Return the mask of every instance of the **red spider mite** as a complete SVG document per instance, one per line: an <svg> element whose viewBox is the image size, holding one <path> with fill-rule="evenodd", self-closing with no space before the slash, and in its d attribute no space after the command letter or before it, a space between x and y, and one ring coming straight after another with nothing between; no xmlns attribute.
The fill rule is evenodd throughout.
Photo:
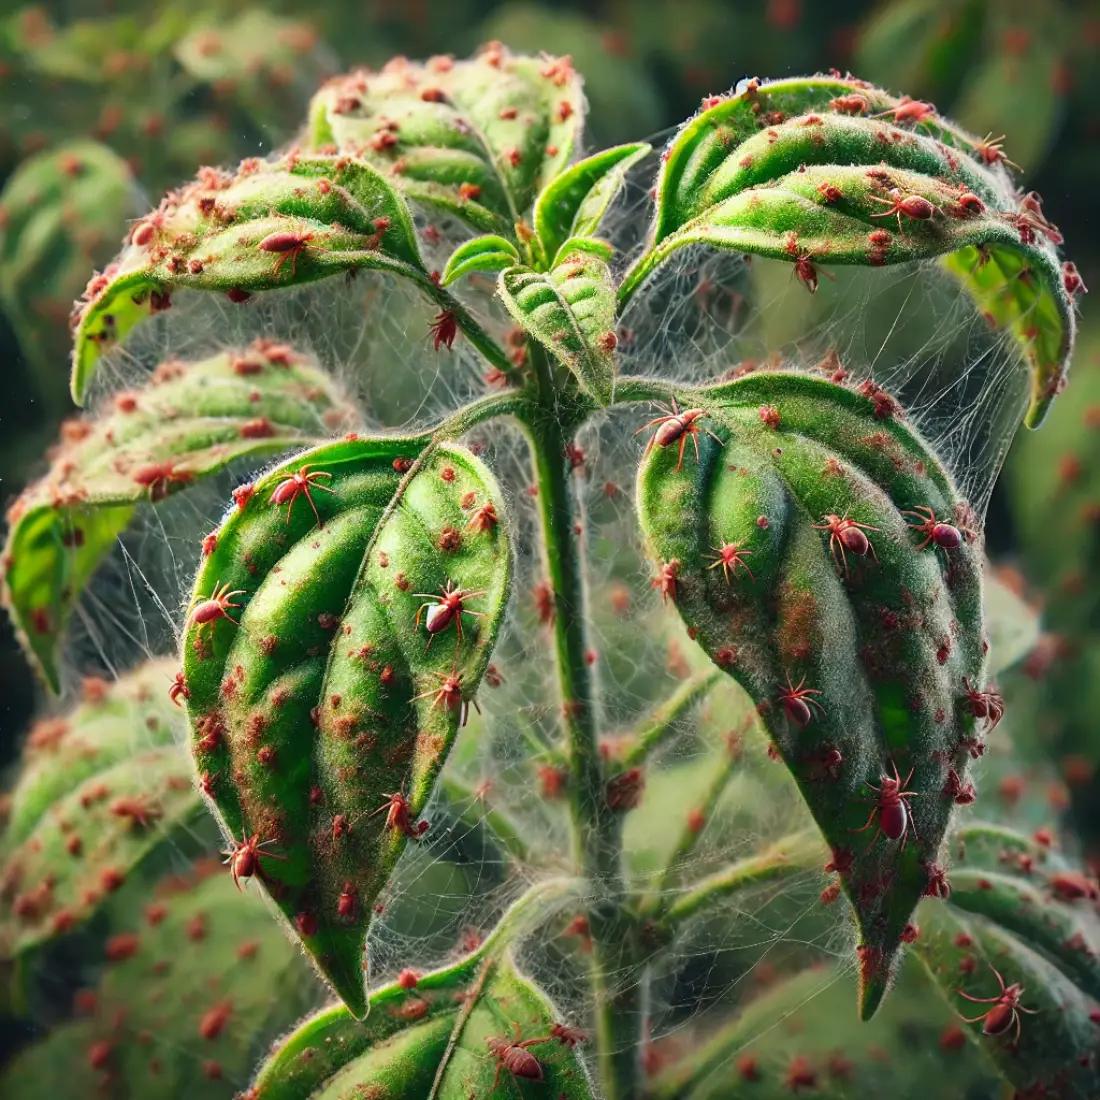
<svg viewBox="0 0 1100 1100"><path fill-rule="evenodd" d="M1004 701L1002 695L995 691L978 691L971 687L968 678L964 677L963 682L967 692L967 701L970 712L975 718L990 718L989 732L993 730L1002 718L1004 713Z"/></svg>
<svg viewBox="0 0 1100 1100"><path fill-rule="evenodd" d="M790 720L803 729L808 725L814 715L810 707L816 708L824 716L825 711L821 704L811 697L822 692L817 689L804 689L806 677L803 677L797 686L793 686L788 672L786 686L781 685L778 700L783 703L786 715Z"/></svg>
<svg viewBox="0 0 1100 1100"><path fill-rule="evenodd" d="M257 244L258 249L279 254L271 273L274 277L278 273L280 268L287 259L291 259L292 279L296 273L296 261L302 250L309 246L314 237L314 232L299 228L295 230L279 230L268 235Z"/></svg>
<svg viewBox="0 0 1100 1100"><path fill-rule="evenodd" d="M179 701L180 697L186 700L190 698L190 691L183 672L178 670L172 683L169 688L168 694L171 701L177 706L181 705Z"/></svg>
<svg viewBox="0 0 1100 1100"><path fill-rule="evenodd" d="M672 561L662 564L659 568L657 577L651 583L652 588L660 590L663 604L667 602L670 597L674 602L676 597L680 564L679 560L673 559Z"/></svg>
<svg viewBox="0 0 1100 1100"><path fill-rule="evenodd" d="M933 104L912 100L906 97L898 105L870 117L876 118L892 116L895 123L911 122L917 124L925 121L936 114L936 110Z"/></svg>
<svg viewBox="0 0 1100 1100"><path fill-rule="evenodd" d="M864 531L879 531L879 528L857 522L847 517L841 517L831 513L825 515L821 524L813 525L815 529L829 531L829 546L838 562L843 565L845 576L849 575L845 551L850 551L863 558L869 553L877 560L873 547Z"/></svg>
<svg viewBox="0 0 1100 1100"><path fill-rule="evenodd" d="M468 700L464 698L461 683L456 670L452 669L451 673L444 675L433 671L429 674L441 684L438 688L431 688L413 697L411 701L433 696L432 710L441 707L460 711L460 728L467 723L470 703L480 713L476 700Z"/></svg>
<svg viewBox="0 0 1100 1100"><path fill-rule="evenodd" d="M519 1024L514 1022L515 1036L513 1040L503 1037L488 1037L486 1041L490 1052L497 1060L496 1071L490 1093L496 1090L502 1070L507 1070L513 1077L542 1082L544 1077L540 1062L526 1049L531 1046L550 1041L551 1035L521 1041Z"/></svg>
<svg viewBox="0 0 1100 1100"><path fill-rule="evenodd" d="M416 614L415 627L419 628L421 617L426 608L425 626L430 636L428 643L429 648L435 635L442 632L453 621L456 627L457 644L461 643L463 636L461 618L463 614L479 617L483 617L485 613L473 611L464 606L465 600L485 595L486 590L465 590L455 585L449 578L445 586L441 587L441 594L413 593L415 597L430 601L421 605Z"/></svg>
<svg viewBox="0 0 1100 1100"><path fill-rule="evenodd" d="M697 437L699 431L703 430L722 446L722 442L710 429L701 428L696 422L708 413L706 409L695 409L679 410L675 398L672 398L672 409L657 402L657 406L665 414L640 427L634 434L638 434L650 428L658 426L647 445L645 454L654 446L667 447L679 441L679 451L676 472L682 470L684 453L687 437L691 436L698 462L699 456Z"/></svg>
<svg viewBox="0 0 1100 1100"><path fill-rule="evenodd" d="M429 822L422 820L413 825L410 820L407 800L400 791L392 794L383 793L382 797L387 800L382 806L372 812L369 816L374 816L386 812L385 828L402 832L407 836L413 839L418 839L429 829Z"/></svg>
<svg viewBox="0 0 1100 1100"><path fill-rule="evenodd" d="M335 494L334 490L326 486L318 484L318 480L333 477L332 473L327 471L310 471L309 465L303 465L299 470L280 481L271 494L270 500L277 506L288 505L286 521L289 525L294 504L299 495L304 495L314 513L319 528L323 526L311 494L311 488Z"/></svg>
<svg viewBox="0 0 1100 1100"><path fill-rule="evenodd" d="M904 230L901 219L902 215L914 220L927 221L933 217L934 213L942 211L930 201L919 195L903 195L896 189L890 189L888 199L873 195L867 196L874 201L887 205L891 209L875 214L871 214L871 218L897 216L900 233L904 236Z"/></svg>
<svg viewBox="0 0 1100 1100"><path fill-rule="evenodd" d="M239 621L234 619L228 614L228 610L240 608L241 604L231 602L232 597L247 593L243 590L228 591L230 584L220 585L220 581L210 597L202 600L194 608L191 614L191 621L202 627L210 624L221 618L227 619L239 627Z"/></svg>
<svg viewBox="0 0 1100 1100"><path fill-rule="evenodd" d="M905 800L912 797L914 793L904 790L916 769L912 768L905 780L901 780L895 762L891 761L894 777L882 775L879 786L866 784L878 797L865 826L849 831L856 832L866 831L874 821L875 816L879 815L878 827L871 841L872 846L880 833L890 840L905 840L909 826L913 824L913 833L917 835L908 804Z"/></svg>
<svg viewBox="0 0 1100 1100"><path fill-rule="evenodd" d="M457 320L455 314L450 309L441 312L434 318L429 327L429 335L433 340L433 347L437 353L443 344L451 351L457 332Z"/></svg>
<svg viewBox="0 0 1100 1100"><path fill-rule="evenodd" d="M946 551L958 548L962 541L962 534L959 529L950 524L938 520L933 510L926 506L919 506L916 510L901 512L905 516L911 516L920 521L916 523L907 523L913 529L925 535L925 539L915 549L922 550L931 543Z"/></svg>
<svg viewBox="0 0 1100 1100"><path fill-rule="evenodd" d="M741 544L737 542L730 542L717 547L711 547L716 553L703 555L705 560L713 560L711 565L707 566L708 569L722 568L727 585L731 585L731 574L736 575L738 566L743 567L755 584L755 578L747 564L743 559L752 555L754 551L741 549Z"/></svg>
<svg viewBox="0 0 1100 1100"><path fill-rule="evenodd" d="M968 1023L984 1021L982 1031L986 1036L995 1037L1005 1034L1015 1023L1015 1034L1012 1045L1017 1046L1019 1042L1022 1022L1018 1013L1038 1014L1038 1010L1026 1009L1019 1003L1025 990L1017 983L1006 986L1002 976L991 964L989 965L1001 988L996 996L988 998L976 998L960 990L956 990L957 994L969 1001L979 1004L989 1004L993 1007L973 1018L961 1017L962 1021Z"/></svg>
<svg viewBox="0 0 1100 1100"><path fill-rule="evenodd" d="M794 274L807 288L811 294L815 293L819 286L819 272L813 261L814 253L796 253L794 259ZM820 274L824 275L829 279L835 281L835 277L831 273L823 271Z"/></svg>
<svg viewBox="0 0 1100 1100"><path fill-rule="evenodd" d="M249 878L258 873L262 879L263 875L260 859L267 858L286 861L286 857L262 850L274 841L259 841L259 834L255 834L250 838L239 841L231 838L231 849L220 853L227 857L223 862L231 866L231 873L235 886L241 891L240 878Z"/></svg>
<svg viewBox="0 0 1100 1100"><path fill-rule="evenodd" d="M994 137L991 131L985 138L975 143L975 151L986 165L991 165L997 163L1003 163L1019 171L1021 167L1007 158L1003 150L1004 135Z"/></svg>

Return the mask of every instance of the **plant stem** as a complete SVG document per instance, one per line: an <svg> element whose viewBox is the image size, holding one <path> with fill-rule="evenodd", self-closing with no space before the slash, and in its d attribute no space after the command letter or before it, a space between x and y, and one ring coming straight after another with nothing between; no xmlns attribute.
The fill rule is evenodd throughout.
<svg viewBox="0 0 1100 1100"><path fill-rule="evenodd" d="M820 865L824 852L821 836L816 830L784 837L760 854L737 862L696 884L666 909L665 919L673 929L718 904L726 898L747 888L778 879L790 874L806 871Z"/></svg>
<svg viewBox="0 0 1100 1100"><path fill-rule="evenodd" d="M723 674L718 668L707 668L686 680L650 717L636 735L633 743L622 758L623 769L641 764L676 731L676 722L709 692Z"/></svg>
<svg viewBox="0 0 1100 1100"><path fill-rule="evenodd" d="M588 918L593 945L592 968L598 1069L605 1100L631 1100L639 1094L641 988L623 970L629 968L633 926L621 903L625 893L621 869L621 822L605 798L603 769L599 753L596 702L588 643L581 543L575 528L581 517L574 491L574 473L565 451L585 413L565 406L567 399L555 389L549 364L541 348L529 344L529 358L539 386L539 413L526 421L534 461L546 572L554 600L553 632L569 780L569 803L575 864L591 891Z"/></svg>

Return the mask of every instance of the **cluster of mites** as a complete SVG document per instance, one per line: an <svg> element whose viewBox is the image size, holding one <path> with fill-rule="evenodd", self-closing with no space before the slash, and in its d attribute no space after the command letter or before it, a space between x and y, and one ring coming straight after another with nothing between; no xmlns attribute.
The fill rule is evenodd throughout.
<svg viewBox="0 0 1100 1100"><path fill-rule="evenodd" d="M936 214L964 219L984 215L985 204L963 184L958 184L958 193L945 210L919 194L903 194L885 167L873 167L866 174L873 184L886 187L886 197L870 194L866 197L887 207L872 218L896 218L900 234L905 235L902 217L914 222L930 222ZM905 97L887 110L872 114L870 100L862 92L875 90L870 83L834 71L830 75L847 83L855 91L836 97L827 104L830 110L843 115L890 119L896 127L930 125L935 129L939 123L936 108L932 104ZM1043 214L1041 197L1034 191L1019 196L1019 210L1004 216L1018 234L1023 245L1032 245L1040 235L1055 245L1063 244L1063 235ZM784 249L794 259L796 274L813 294L819 282L814 261L818 255L800 250L797 234L791 232ZM979 141L967 143L972 153L988 166L1000 164L1019 169L1003 152L1003 138L990 135ZM748 100L761 128L778 126L787 118L781 111L765 111L759 97L760 81L750 80L742 94ZM876 266L884 264L891 235L878 229L868 236L868 263ZM1088 290L1073 263L1065 262L1062 269L1063 288L1071 298ZM838 187L826 181L816 189L825 206L844 198ZM947 164L957 170L957 152L940 140L936 141ZM720 106L728 97L713 96L702 101L704 111ZM820 126L824 120L811 113L800 121L805 126ZM988 247L979 245L981 265L989 260ZM907 131L897 130L892 140L903 140ZM1017 274L1024 280L1031 274L1026 267ZM884 132L883 141L892 139ZM772 131L773 142L779 136Z"/></svg>
<svg viewBox="0 0 1100 1100"><path fill-rule="evenodd" d="M915 768L903 782L894 763L894 776L882 775L879 786L868 785L878 798L864 830L880 815L874 843L880 833L891 840L905 840L911 817L905 800L913 796L905 789ZM673 399L672 408L639 430L657 426L648 447L679 445L677 471L682 469L686 440L691 437L698 459L698 432L707 431L721 446L721 441L698 423L708 412L700 408L680 410ZM874 549L865 532L879 529L836 514L827 514L815 528L829 533L829 545L837 562L848 576L847 552L859 557L874 556ZM958 548L970 533L940 519L930 507L905 512L909 526L925 537L915 549L938 548L947 552ZM778 702L782 702L787 719L803 730L812 722L814 709L824 713L822 705L813 698L821 691L805 687L805 678L794 686L788 674L787 683L779 685ZM754 553L733 542L713 548L708 569L721 568L727 585L731 585L740 567L755 582L746 558ZM995 691L978 691L964 678L968 711L977 719L988 719L992 730L1004 715L1003 698ZM661 565L651 587L660 590L663 601L676 600L681 563L676 559ZM973 801L973 785L963 785L955 769L950 770L945 793L961 804ZM835 747L823 761L823 770L834 777L844 758ZM779 427L779 412L769 405L760 409L761 420L771 428ZM714 656L719 664L728 665L735 659L733 651L722 651ZM872 382L866 384L868 396L885 397ZM980 756L980 743L972 740L965 745ZM757 521L766 526L766 516Z"/></svg>

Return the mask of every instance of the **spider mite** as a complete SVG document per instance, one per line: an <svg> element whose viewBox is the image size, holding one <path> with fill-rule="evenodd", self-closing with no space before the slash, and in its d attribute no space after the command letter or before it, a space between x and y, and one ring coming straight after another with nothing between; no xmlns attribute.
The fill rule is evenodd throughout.
<svg viewBox="0 0 1100 1100"><path fill-rule="evenodd" d="M960 1017L964 1023L973 1023L983 1021L983 1035L997 1037L1006 1034L1015 1024L1015 1035L1012 1043L1012 1047L1018 1046L1022 1022L1018 1013L1038 1014L1038 1010L1026 1009L1019 1003L1025 990L1017 983L1006 986L1002 976L991 964L991 970L998 982L1000 989L998 994L989 998L978 998L956 989L957 994L971 1002L979 1004L989 1004L993 1006L978 1016L971 1018Z"/></svg>
<svg viewBox="0 0 1100 1100"><path fill-rule="evenodd" d="M496 1071L490 1093L495 1091L502 1071L507 1070L513 1077L542 1082L544 1077L541 1065L535 1057L528 1051L528 1047L549 1041L553 1037L545 1036L521 1041L519 1024L514 1022L514 1040L503 1037L488 1037L486 1041L490 1052L496 1059Z"/></svg>
<svg viewBox="0 0 1100 1100"><path fill-rule="evenodd" d="M680 561L675 559L660 565L657 576L651 583L651 587L660 591L662 596L662 602L667 603L669 597L675 602L679 580Z"/></svg>
<svg viewBox="0 0 1100 1100"><path fill-rule="evenodd" d="M846 558L846 550L864 558L868 553L877 560L873 547L864 531L879 531L879 528L857 522L847 517L842 518L833 513L824 515L822 524L813 525L815 529L829 531L829 545L838 563L843 565L844 575L848 576L848 566Z"/></svg>
<svg viewBox="0 0 1100 1100"><path fill-rule="evenodd" d="M936 116L936 109L933 104L913 100L905 96L897 105L871 117L876 118L892 116L894 123L911 123L918 124Z"/></svg>
<svg viewBox="0 0 1100 1100"><path fill-rule="evenodd" d="M381 813L386 812L385 828L402 832L411 839L418 839L429 829L429 822L422 820L412 824L410 820L408 805L406 798L400 791L392 794L383 793L382 797L388 801L367 816L375 816Z"/></svg>
<svg viewBox="0 0 1100 1100"><path fill-rule="evenodd" d="M925 535L924 540L915 548L920 551L932 543L937 547L948 551L959 548L962 541L962 534L959 529L952 525L937 519L932 508L925 506L920 506L915 510L902 512L902 516L911 516L920 522L914 523L907 521L908 525L917 532Z"/></svg>
<svg viewBox="0 0 1100 1100"><path fill-rule="evenodd" d="M255 834L250 838L238 841L230 837L231 849L220 853L227 857L223 862L231 866L231 873L235 886L241 891L240 878L249 878L256 874L263 878L263 871L259 859L266 858L286 861L286 857L262 850L274 841L259 841L259 834Z"/></svg>
<svg viewBox="0 0 1100 1100"><path fill-rule="evenodd" d="M1004 135L994 137L991 131L986 137L974 144L975 151L986 165L1001 163L1020 171L1020 166L1007 158L1003 150Z"/></svg>
<svg viewBox="0 0 1100 1100"><path fill-rule="evenodd" d="M804 689L805 675L797 686L793 686L788 672L786 685L780 685L780 693L777 701L782 701L787 718L804 730L813 717L812 707L825 714L824 708L811 696L822 693L817 689Z"/></svg>
<svg viewBox="0 0 1100 1100"><path fill-rule="evenodd" d="M871 841L872 846L880 833L890 840L901 840L904 846L908 828L912 824L914 836L917 835L907 800L915 793L905 790L915 771L913 767L903 782L900 778L896 763L891 761L894 777L883 775L880 780L880 785L866 784L877 796L870 815L864 826L851 832L862 832L870 828L876 816L879 815L876 831Z"/></svg>
<svg viewBox="0 0 1100 1100"><path fill-rule="evenodd" d="M755 578L744 559L752 555L754 551L741 549L741 544L737 542L730 542L717 547L711 547L716 553L703 555L705 560L712 560L712 564L707 566L708 570L721 567L727 584L731 586L731 574L736 575L738 566L743 567L755 584Z"/></svg>
<svg viewBox="0 0 1100 1100"><path fill-rule="evenodd" d="M788 249L794 257L794 276L804 283L811 294L815 294L819 284L819 272L813 261L815 253L798 253ZM823 271L821 273L831 280L835 281L835 277L831 273Z"/></svg>
<svg viewBox="0 0 1100 1100"><path fill-rule="evenodd" d="M464 600L485 595L486 590L466 590L456 586L449 578L444 586L440 589L441 594L412 593L415 597L430 601L421 605L416 614L415 627L419 629L421 615L427 608L427 613L424 617L426 630L430 636L428 642L429 648L436 634L441 633L452 621L455 623L457 636L456 647L463 641L463 631L461 618L463 614L479 617L483 617L486 613L473 611L464 606Z"/></svg>
<svg viewBox="0 0 1100 1100"><path fill-rule="evenodd" d="M454 341L457 335L457 320L455 314L449 310L443 310L434 318L429 327L429 335L433 340L434 351L438 352L441 346L446 346L448 350L452 350Z"/></svg>
<svg viewBox="0 0 1100 1100"><path fill-rule="evenodd" d="M433 671L429 674L441 684L438 688L431 688L413 697L411 701L433 696L432 711L438 707L459 711L460 719L459 726L464 727L467 721L470 703L480 713L477 701L464 699L461 683L456 669L452 669L451 673L444 675Z"/></svg>
<svg viewBox="0 0 1100 1100"><path fill-rule="evenodd" d="M679 410L675 398L672 398L672 408L656 403L664 414L639 428L634 434L638 434L650 428L657 426L646 447L646 454L654 445L664 448L679 442L678 461L675 472L682 470L684 453L687 438L691 436L698 463L699 455L697 436L700 430L706 431L721 447L722 442L713 432L698 425L697 421L708 413L705 409L695 409Z"/></svg>
<svg viewBox="0 0 1100 1100"><path fill-rule="evenodd" d="M978 691L971 687L968 679L964 677L963 683L967 693L967 703L970 713L977 719L987 718L990 720L989 733L995 728L1003 716L1004 712L1004 701L1002 695L995 691Z"/></svg>
<svg viewBox="0 0 1100 1100"><path fill-rule="evenodd" d="M186 700L190 699L190 690L185 678L183 670L177 672L168 692L170 701L177 706L181 705L179 701L180 697Z"/></svg>
<svg viewBox="0 0 1100 1100"><path fill-rule="evenodd" d="M256 247L266 252L279 254L271 273L273 276L278 274L280 267L289 258L291 262L291 276L296 275L296 262L299 255L310 243L314 237L314 232L300 228L293 230L282 230L271 233L261 240Z"/></svg>
<svg viewBox="0 0 1100 1100"><path fill-rule="evenodd" d="M232 597L237 595L246 594L245 590L228 591L229 587L228 582L223 586L218 583L210 597L202 600L193 609L190 617L191 621L199 625L200 629L222 618L227 619L239 627L239 621L233 618L228 614L228 610L240 608L241 604L231 602Z"/></svg>
<svg viewBox="0 0 1100 1100"><path fill-rule="evenodd" d="M299 495L303 495L313 511L319 528L323 526L311 494L311 488L321 490L335 495L334 490L318 483L320 479L330 478L334 475L327 471L310 471L309 465L303 465L299 470L280 481L271 494L270 500L277 506L287 505L286 524L290 523L294 504Z"/></svg>
<svg viewBox="0 0 1100 1100"><path fill-rule="evenodd" d="M905 236L901 219L903 215L913 220L924 221L930 220L936 212L942 213L941 209L920 195L903 195L896 189L890 189L888 199L873 195L868 196L871 200L890 206L888 210L870 215L874 218L897 216L900 233Z"/></svg>

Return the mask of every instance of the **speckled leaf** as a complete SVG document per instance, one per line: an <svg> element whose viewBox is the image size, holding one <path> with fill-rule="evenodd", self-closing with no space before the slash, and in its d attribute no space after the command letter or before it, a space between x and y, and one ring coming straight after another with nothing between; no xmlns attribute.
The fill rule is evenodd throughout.
<svg viewBox="0 0 1100 1100"><path fill-rule="evenodd" d="M136 752L91 776L53 804L37 822L25 841L9 855L0 878L0 955L15 957L78 926L97 911L107 896L124 885L127 874L166 845L206 813L195 787L186 755L173 745Z"/></svg>
<svg viewBox="0 0 1100 1100"><path fill-rule="evenodd" d="M956 841L962 856L951 870L949 904L930 900L916 911L920 930L914 949L959 1017L982 1017L995 1003L974 1004L958 992L977 998L995 998L1000 993L995 968L1007 985L1021 985L1018 1044L1011 1014L1004 1034L983 1035L984 1020L962 1025L973 1042L980 1045L1015 1089L1042 1096L1041 1085L1056 1095L1086 1100L1100 1090L1100 1067L1095 1058L1100 1007L1100 951L1092 900L1100 891L1093 879L1063 865L1033 841L998 826L974 825L961 830Z"/></svg>
<svg viewBox="0 0 1100 1100"><path fill-rule="evenodd" d="M943 522L967 526L969 512L933 452L905 425L894 402L879 390L860 393L801 374L766 373L690 394L691 401L709 411L700 422L722 441L699 432L699 462L690 443L677 470L677 444L652 447L640 471L638 493L642 526L665 591L708 655L748 690L835 855L860 928L861 1012L870 1016L883 995L909 916L927 884L955 806L944 787L950 767L965 778L968 750L981 746L964 679L978 690L984 688L980 531L948 551L927 543L910 512L927 507ZM869 784L880 785L896 766L911 795L905 844L877 835L878 815L868 830L858 833L877 805ZM862 556L815 526L831 515L862 524L869 543ZM789 685L814 693L789 705L783 697ZM718 547L737 554L723 568Z"/></svg>
<svg viewBox="0 0 1100 1100"><path fill-rule="evenodd" d="M307 140L311 149L350 152L382 170L407 196L456 215L483 232L514 235L516 222L526 219L537 194L570 162L583 128L584 102L580 80L567 59L517 57L498 44L492 44L471 60L457 62L447 57L433 58L422 66L402 58L390 62L380 73L357 71L329 82L313 99Z"/></svg>
<svg viewBox="0 0 1100 1100"><path fill-rule="evenodd" d="M508 956L475 965L468 960L421 977L415 989L404 989L396 982L372 994L366 1023L355 1020L344 1008L326 1010L299 1026L260 1069L254 1087L265 1100L331 1100L357 1094L459 1100L489 1095L495 1085L502 1096L521 1094L527 1100L591 1100L595 1097L579 1059L570 1045L553 1036L554 1011L544 995L517 972ZM520 1040L547 1039L526 1048L537 1061L543 1080L520 1080L502 1068L497 1082L497 1060L488 1049L486 1039L516 1040L517 1028Z"/></svg>
<svg viewBox="0 0 1100 1100"><path fill-rule="evenodd" d="M572 373L583 390L601 405L610 404L614 390L616 341L614 286L609 268L599 257L577 250L564 255L551 271L544 274L519 266L500 273L499 293L508 311L524 330Z"/></svg>
<svg viewBox="0 0 1100 1100"><path fill-rule="evenodd" d="M539 195L534 209L534 226L547 261L552 267L562 247L569 238L591 237L597 233L604 214L622 187L629 169L648 154L652 147L646 143L635 143L607 149L572 166L555 178Z"/></svg>
<svg viewBox="0 0 1100 1100"><path fill-rule="evenodd" d="M915 108L855 79L809 78L750 84L739 95L722 100L687 123L669 146L658 183L656 214L649 247L625 276L619 296L624 302L656 267L683 246L701 243L795 262L811 290L816 282L815 264L883 265L938 258L959 278L991 321L1010 330L1031 373L1031 400L1024 423L1036 427L1064 382L1073 343L1076 319L1056 246L1062 238L1041 214L1022 206L996 148L969 136L932 112L917 120L904 113ZM893 212L894 200L911 198L931 204L919 218Z"/></svg>
<svg viewBox="0 0 1100 1100"><path fill-rule="evenodd" d="M159 209L137 224L121 254L87 289L76 318L71 387L74 400L82 404L100 356L148 315L170 307L170 294L177 289L216 290L240 302L255 292L300 285L360 268L382 269L426 282L409 211L400 194L371 166L350 156L335 157L292 153L276 162L244 161L233 176L204 168L197 181L163 198Z"/></svg>
<svg viewBox="0 0 1100 1100"><path fill-rule="evenodd" d="M80 1100L103 1094L127 1100L193 1096L209 1100L230 1100L240 1092L254 1064L272 1039L319 1001L320 990L301 954L287 943L278 925L268 919L258 899L240 897L217 863L204 862L185 876L167 878L152 890L145 905L131 912L129 927L108 941L105 969L96 987L72 991L78 1018L60 1024L49 1035L19 1052L0 1075L2 1095Z"/></svg>
<svg viewBox="0 0 1100 1100"><path fill-rule="evenodd" d="M65 626L89 579L133 518L135 506L144 501L156 502L244 458L257 458L286 451L356 425L357 416L336 385L316 365L280 343L259 340L251 347L191 364L169 361L161 366L142 389L120 393L96 416L66 424L47 476L28 487L9 512L10 529L3 559L4 600L29 657L53 691L59 689L59 645Z"/></svg>
<svg viewBox="0 0 1100 1100"><path fill-rule="evenodd" d="M221 524L216 547L200 569L182 644L195 763L228 836L268 842L258 876L328 981L357 1016L367 1010L363 990L363 943L375 905L408 838L382 811L394 793L408 799L410 833L426 803L486 667L503 615L511 575L502 496L488 469L456 445L429 446L427 437L348 440L306 452L266 474ZM421 607L449 583L466 592L460 641L454 620L429 635ZM219 589L231 594L228 616L196 622L196 611ZM294 473L306 479L297 496L286 495Z"/></svg>
<svg viewBox="0 0 1100 1100"><path fill-rule="evenodd" d="M170 701L168 691L177 665L173 659L147 662L114 682L91 678L85 681L83 700L68 714L41 718L32 726L24 745L19 775L10 793L10 810L0 843L5 852L25 842L49 809L84 781L122 761L136 751L161 747L183 739L185 725L182 710Z"/></svg>
<svg viewBox="0 0 1100 1100"><path fill-rule="evenodd" d="M516 264L521 257L511 241L497 235L491 234L477 237L460 245L449 258L443 273L442 285L447 286L465 276L477 272L499 272Z"/></svg>

